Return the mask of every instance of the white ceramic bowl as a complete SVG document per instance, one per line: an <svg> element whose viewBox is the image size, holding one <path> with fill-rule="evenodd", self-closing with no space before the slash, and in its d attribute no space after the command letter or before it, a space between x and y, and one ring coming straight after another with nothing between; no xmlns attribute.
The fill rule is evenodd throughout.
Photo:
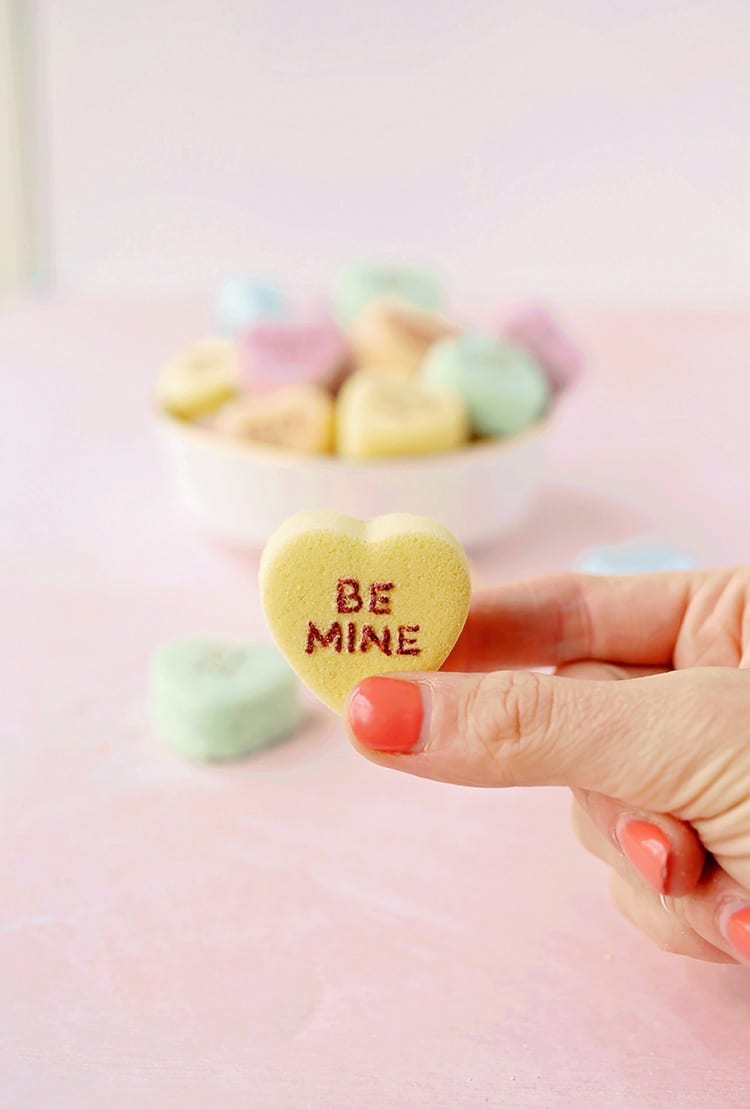
<svg viewBox="0 0 750 1109"><path fill-rule="evenodd" d="M330 509L364 519L393 511L425 515L441 522L466 546L478 546L514 529L528 512L543 475L543 449L550 420L544 420L509 440L487 440L447 453L357 462L334 456L305 455L229 439L207 429L157 414L158 437L182 505L202 525L218 537L258 549L287 517L300 510Z"/></svg>

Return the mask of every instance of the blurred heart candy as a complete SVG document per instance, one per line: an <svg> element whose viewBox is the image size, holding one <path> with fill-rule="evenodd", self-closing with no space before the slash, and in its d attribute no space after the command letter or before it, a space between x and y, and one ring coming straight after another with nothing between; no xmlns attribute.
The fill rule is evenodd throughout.
<svg viewBox="0 0 750 1109"><path fill-rule="evenodd" d="M245 277L234 277L226 280L217 290L214 302L214 316L216 329L223 334L233 337L242 329L264 319L280 317L284 314L286 308L283 296L276 287L268 283Z"/></svg>
<svg viewBox="0 0 750 1109"><path fill-rule="evenodd" d="M334 316L346 328L350 327L364 308L374 299L385 296L390 296L429 311L437 311L441 306L443 299L442 289L436 276L428 270L422 268L400 265L359 262L350 264L342 269L337 276L333 296Z"/></svg>
<svg viewBox="0 0 750 1109"><path fill-rule="evenodd" d="M327 391L309 382L282 387L270 393L245 394L223 407L215 418L213 424L214 429L231 437L307 453L326 453L333 449L334 425L333 400Z"/></svg>
<svg viewBox="0 0 750 1109"><path fill-rule="evenodd" d="M163 741L190 758L213 761L233 759L269 745L292 733L301 721L303 713L293 673L279 652L269 644L230 644L212 640L191 639L171 643L161 649L154 658L151 670L150 709L154 728Z"/></svg>
<svg viewBox="0 0 750 1109"><path fill-rule="evenodd" d="M464 400L473 431L480 436L512 435L519 432L543 415L549 395L549 385L545 375L537 362L525 349L480 332L468 332L456 337L442 340L433 346L428 353L419 376L426 386L451 390Z"/></svg>
<svg viewBox="0 0 750 1109"><path fill-rule="evenodd" d="M337 449L341 455L351 458L368 458L393 455L407 455L452 450L462 446L468 438L468 423L464 404L460 396L448 389L429 390L415 379L384 376L360 370L350 378L342 389L337 402Z"/></svg>
<svg viewBox="0 0 750 1109"><path fill-rule="evenodd" d="M237 393L238 379L237 357L234 342L224 338L208 338L196 342L186 349L174 355L162 369L157 386L157 400L169 413L184 419L194 419L209 415Z"/></svg>
<svg viewBox="0 0 750 1109"><path fill-rule="evenodd" d="M624 542L588 548L579 555L575 563L575 568L582 573L605 575L624 575L637 573L673 571L694 569L697 563L694 555L684 548L672 546L654 539L644 537L629 540Z"/></svg>
<svg viewBox="0 0 750 1109"><path fill-rule="evenodd" d="M322 318L312 321L265 321L245 330L238 338L238 352L240 379L243 386L252 391L268 391L290 384L311 383L335 393L348 372L349 352L344 336L329 318Z"/></svg>
<svg viewBox="0 0 750 1109"><path fill-rule="evenodd" d="M356 363L361 368L384 374L413 375L418 371L430 347L436 342L457 332L456 326L442 316L393 297L382 297L371 302L360 312L350 331L350 341Z"/></svg>
<svg viewBox="0 0 750 1109"><path fill-rule="evenodd" d="M502 329L507 338L529 351L544 369L554 393L559 393L574 384L580 376L583 365L583 354L554 316L541 304L529 304L520 307L509 314Z"/></svg>

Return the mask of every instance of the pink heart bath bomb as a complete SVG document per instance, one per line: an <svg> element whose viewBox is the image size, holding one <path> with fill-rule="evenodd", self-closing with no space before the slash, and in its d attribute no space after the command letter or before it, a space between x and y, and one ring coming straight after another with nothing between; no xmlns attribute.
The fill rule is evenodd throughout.
<svg viewBox="0 0 750 1109"><path fill-rule="evenodd" d="M553 393L558 394L573 385L579 379L583 366L583 357L580 350L555 317L541 304L528 304L510 313L502 328L505 336L528 351L537 361L546 373Z"/></svg>
<svg viewBox="0 0 750 1109"><path fill-rule="evenodd" d="M299 322L265 321L245 330L238 338L238 354L240 381L245 388L257 392L265 392L293 384L314 384L335 394L349 369L349 350L344 336L330 319L323 319Z"/></svg>

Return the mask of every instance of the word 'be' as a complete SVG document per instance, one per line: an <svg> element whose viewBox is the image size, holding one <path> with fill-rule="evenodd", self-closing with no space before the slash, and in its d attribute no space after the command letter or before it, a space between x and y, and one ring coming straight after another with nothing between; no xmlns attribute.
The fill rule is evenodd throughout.
<svg viewBox="0 0 750 1109"><path fill-rule="evenodd" d="M364 624L360 630L355 622L349 621L342 627L341 621L333 621L326 631L322 632L313 621L308 621L305 653L313 654L317 645L323 648L332 647L336 653L365 653L374 645L386 656L397 655L415 656L421 654L415 636L420 629L420 625L398 625L395 636L395 652L391 628L386 626L379 632L370 624ZM352 578L343 578L338 580L336 588L336 612L347 615L360 613L366 605L359 582ZM375 615L391 615L390 593L395 587L394 582L374 582L369 586L367 611Z"/></svg>

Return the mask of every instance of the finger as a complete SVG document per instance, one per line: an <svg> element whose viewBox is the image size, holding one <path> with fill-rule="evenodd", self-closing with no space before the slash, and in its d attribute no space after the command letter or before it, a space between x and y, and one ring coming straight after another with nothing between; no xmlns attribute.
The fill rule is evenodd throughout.
<svg viewBox="0 0 750 1109"><path fill-rule="evenodd" d="M584 808L574 800L571 818L574 831L578 840L585 849L611 868L610 882L614 899L621 912L663 949L717 962L733 962L732 957L699 936L683 915L664 907L667 903L642 880L642 876L632 869L627 859L612 840L602 834Z"/></svg>
<svg viewBox="0 0 750 1109"><path fill-rule="evenodd" d="M636 666L590 660L582 660L559 665L555 672L559 677L596 680L627 680L640 677L653 676L657 674L667 672L666 668Z"/></svg>
<svg viewBox="0 0 750 1109"><path fill-rule="evenodd" d="M351 694L346 711L351 734L363 752L380 763L433 779L483 786L540 785L578 786L614 797L645 811L668 812L690 821L696 786L705 776L707 757L723 737L722 720L745 720L750 713L750 688L742 671L712 668L677 672L619 682L576 680L528 672L506 671L482 675L430 673L364 679Z"/></svg>
<svg viewBox="0 0 750 1109"><path fill-rule="evenodd" d="M634 865L632 859L623 849L615 836L603 833L583 805L574 799L571 814L571 821L574 833L580 844L589 852L636 886L640 883L660 894L665 891L661 888L656 888L651 874L643 872L640 866Z"/></svg>
<svg viewBox="0 0 750 1109"><path fill-rule="evenodd" d="M628 806L599 794L573 789L573 794L605 835L618 839L618 822L625 824L619 844L634 866L656 891L674 896L683 896L695 888L703 873L707 857L699 836L691 824L674 816L640 812L632 824L627 819ZM587 660L566 664L558 668L557 673L564 677L616 680L652 675L661 671L651 668L624 666ZM732 861L722 860L729 869L734 869Z"/></svg>
<svg viewBox="0 0 750 1109"><path fill-rule="evenodd" d="M601 832L587 810L575 799L570 816L574 832L583 847L606 864L630 888L616 887L620 895L618 904L628 917L661 945L676 951L678 938L682 943L688 931L700 937L714 955L721 950L726 957L722 961L738 961L750 966L750 893L731 878L715 863L707 862L701 881L690 894L679 897L672 895L662 896L643 882L643 876L631 867L627 858L613 841ZM695 951L681 950L686 955Z"/></svg>
<svg viewBox="0 0 750 1109"><path fill-rule="evenodd" d="M599 793L576 789L572 792L580 809L585 813L604 841L624 856L645 882L658 893L677 897L685 895L696 888L704 868L705 852L697 834L690 825L670 815L656 814L639 810Z"/></svg>
<svg viewBox="0 0 750 1109"><path fill-rule="evenodd" d="M694 893L674 904L679 907L689 925L708 942L722 949L729 955L746 965L750 966L750 892L735 881L717 865L706 877Z"/></svg>
<svg viewBox="0 0 750 1109"><path fill-rule="evenodd" d="M693 592L706 577L701 571L607 577L568 573L523 580L482 592L475 597L464 629L443 668L452 671L488 671L504 668L556 665L575 659L610 660L630 664L669 668L684 613Z"/></svg>
<svg viewBox="0 0 750 1109"><path fill-rule="evenodd" d="M613 870L610 881L610 890L613 901L622 915L665 951L715 963L732 963L738 961L720 948L713 945L695 931L683 917L667 910L656 893L643 886L635 886L619 873Z"/></svg>
<svg viewBox="0 0 750 1109"><path fill-rule="evenodd" d="M612 868L617 868L620 864L621 855L614 843L602 834L584 808L574 797L572 803L570 816L572 829L579 844L589 853Z"/></svg>

